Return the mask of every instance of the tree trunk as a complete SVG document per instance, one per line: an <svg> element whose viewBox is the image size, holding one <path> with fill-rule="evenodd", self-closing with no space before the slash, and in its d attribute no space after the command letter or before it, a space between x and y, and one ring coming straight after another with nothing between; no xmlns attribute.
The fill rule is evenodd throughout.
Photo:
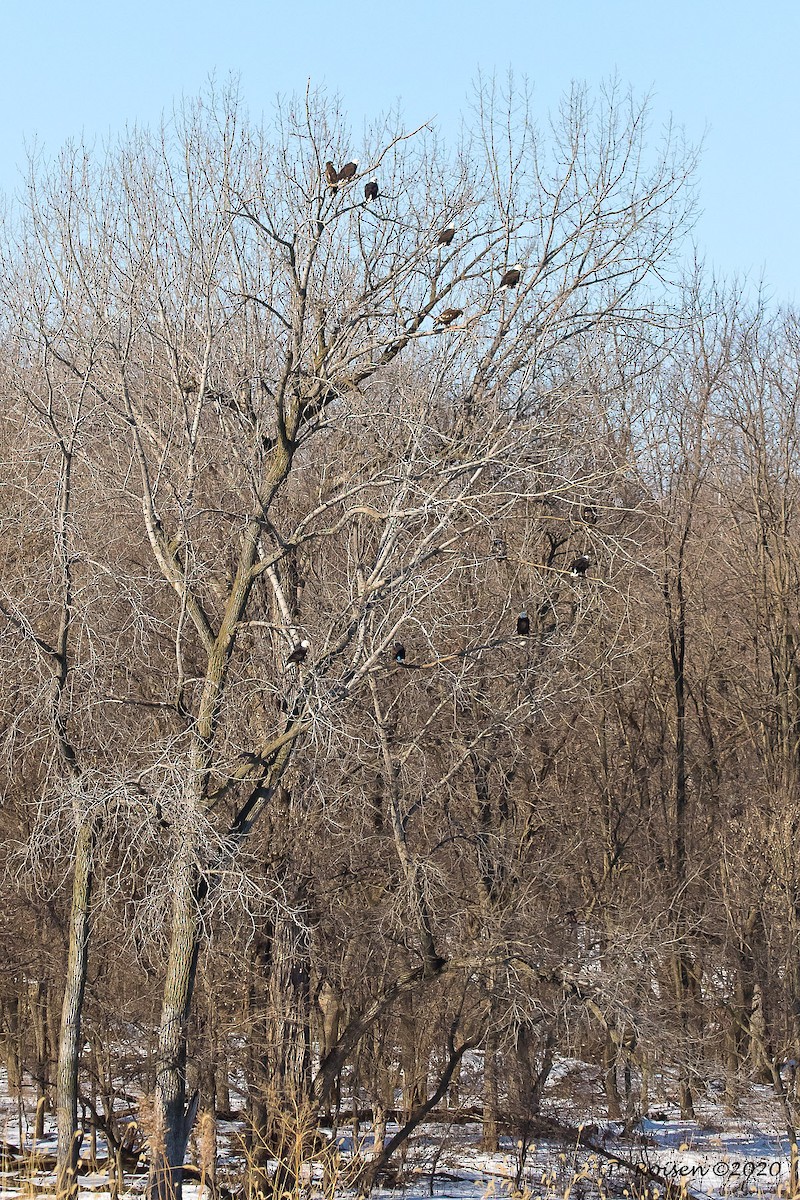
<svg viewBox="0 0 800 1200"><path fill-rule="evenodd" d="M695 1115L691 1079L691 1072L688 1060L689 1047L692 1043L690 1023L691 971L690 959L687 954L679 952L673 960L673 975L678 1012L678 1017L681 1034L681 1054L678 1066L678 1097L681 1117L685 1120L695 1120Z"/></svg>
<svg viewBox="0 0 800 1200"><path fill-rule="evenodd" d="M453 1110L457 1110L460 1106L461 1062L458 1066L454 1073L448 1089L447 1102L448 1109Z"/></svg>
<svg viewBox="0 0 800 1200"><path fill-rule="evenodd" d="M486 1036L484 1052L484 1083L483 1106L482 1149L488 1153L496 1153L499 1148L498 1127L498 1068L497 1057L499 1046L499 1040L495 1030L490 1029Z"/></svg>
<svg viewBox="0 0 800 1200"><path fill-rule="evenodd" d="M672 964L674 990L682 1043L678 1088L681 1115L684 1120L694 1119L691 1075L687 1060L687 1050L691 1042L690 1001L692 964L686 943L688 924L685 912L685 896L688 826L688 801L686 753L686 603L684 591L683 563L688 527L684 531L674 571L674 598L671 589L669 575L665 574L663 586L667 619L675 708L673 873L675 878L678 898L676 922L676 937L677 951Z"/></svg>
<svg viewBox="0 0 800 1200"><path fill-rule="evenodd" d="M36 1084L37 1094L37 1102L34 1135L34 1140L38 1142L44 1137L44 1121L47 1110L48 1048L47 1025L47 983L41 979L34 982L29 989L29 1005L34 1035L35 1053L35 1060L32 1073Z"/></svg>
<svg viewBox="0 0 800 1200"><path fill-rule="evenodd" d="M170 951L165 982L158 1044L157 1063L155 1128L153 1132L148 1193L149 1200L182 1200L182 1169L189 1135L196 1114L199 1097L196 1093L187 1105L186 1072L187 1046L187 1029L199 951L200 909L206 889L194 862L185 855L179 867L174 889Z"/></svg>
<svg viewBox="0 0 800 1200"><path fill-rule="evenodd" d="M317 998L317 1003L321 1013L320 1032L320 1060L325 1061L336 1045L340 1032L342 1010L340 997L328 980L324 980ZM340 1099L340 1086L338 1078L331 1096L329 1096L324 1109L326 1124L332 1124L331 1101L338 1110Z"/></svg>
<svg viewBox="0 0 800 1200"><path fill-rule="evenodd" d="M93 877L93 857L98 828L94 819L80 821L76 845L72 902L69 930L68 956L61 1019L56 1084L57 1150L57 1190L60 1195L73 1195L76 1190L75 1174L80 1146L80 1135L78 1129L78 1076L82 1045L81 1022L87 971Z"/></svg>
<svg viewBox="0 0 800 1200"><path fill-rule="evenodd" d="M372 1156L373 1160L378 1158L382 1153L386 1142L387 1122L387 1110L382 1100L375 1101L373 1124L373 1145Z"/></svg>

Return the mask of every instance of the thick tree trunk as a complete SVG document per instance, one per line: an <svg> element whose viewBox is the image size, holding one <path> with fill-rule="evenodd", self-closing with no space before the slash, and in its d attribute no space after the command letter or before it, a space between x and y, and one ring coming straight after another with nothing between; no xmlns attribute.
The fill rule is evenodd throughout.
<svg viewBox="0 0 800 1200"><path fill-rule="evenodd" d="M181 1200L182 1169L188 1140L200 1101L197 1091L187 1103L186 1071L188 1023L192 1004L200 942L202 913L209 889L209 876L200 873L192 839L187 838L174 880L170 950L164 988L158 1043L155 1097L155 1120L148 1187L148 1200ZM263 781L257 784L228 830L227 841L232 850L245 838L273 795L276 784ZM284 739L277 749L268 774L277 782L289 763L296 731ZM197 751L197 775L201 780L208 774L207 748L201 744ZM207 683L211 707L217 684ZM202 792L196 799L197 808L202 806Z"/></svg>
<svg viewBox="0 0 800 1200"><path fill-rule="evenodd" d="M526 1159L531 1140L535 1120L539 1113L545 1085L553 1065L554 1051L554 1040L552 1032L546 1028L537 1035L531 1026L522 1024L517 1032L515 1072L512 1078L513 1118L517 1155L517 1168L514 1186L517 1191L522 1191Z"/></svg>
<svg viewBox="0 0 800 1200"><path fill-rule="evenodd" d="M155 1128L152 1133L150 1173L148 1187L149 1200L182 1200L182 1171L188 1139L197 1110L199 1097L196 1093L187 1105L186 1068L187 1052L187 1029L199 951L200 910L205 894L205 886L193 862L185 858L175 880L170 951L165 982L157 1055L157 1063Z"/></svg>
<svg viewBox="0 0 800 1200"><path fill-rule="evenodd" d="M35 1052L35 1060L32 1072L36 1084L37 1100L34 1139L38 1142L44 1137L44 1123L48 1105L47 1085L48 1071L47 996L48 990L47 983L41 979L34 982L29 989L29 1005L34 1036Z"/></svg>
<svg viewBox="0 0 800 1200"><path fill-rule="evenodd" d="M76 1188L75 1175L80 1146L80 1135L78 1129L78 1081L81 1047L81 1021L87 971L93 877L93 861L97 830L96 820L82 820L78 828L69 933L68 956L61 1019L56 1084L57 1150L57 1190L60 1196L75 1194Z"/></svg>
<svg viewBox="0 0 800 1200"><path fill-rule="evenodd" d="M342 1014L341 998L326 979L318 993L317 1002L321 1015L319 1035L320 1061L325 1061L333 1051L339 1038ZM337 1078L332 1094L327 1100L324 1111L324 1123L332 1124L331 1101L338 1111L340 1100L340 1086Z"/></svg>

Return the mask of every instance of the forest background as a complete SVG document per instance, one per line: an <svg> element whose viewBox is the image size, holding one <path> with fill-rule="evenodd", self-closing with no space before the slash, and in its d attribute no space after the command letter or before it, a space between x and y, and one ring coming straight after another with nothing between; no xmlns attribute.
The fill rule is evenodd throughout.
<svg viewBox="0 0 800 1200"><path fill-rule="evenodd" d="M754 1078L773 1085L791 1135L798 1120L779 1070L800 1040L800 899L794 842L798 798L797 317L686 265L685 244L695 216L695 152L674 130L648 130L646 105L613 83L595 94L574 86L547 126L535 118L527 93L486 82L476 89L471 121L452 145L391 115L355 143L336 102L313 90L254 124L231 89L210 90L151 133L137 129L99 153L77 145L31 167L27 190L3 228L0 345L0 691L3 727L2 1040L11 1087L27 1072L58 1119L60 1187L70 1189L87 1112L115 1139L114 1096L151 1096L151 1193L174 1195L196 1114L245 1108L257 1191L285 1140L357 1088L380 1127L401 1091L406 1125L455 1087L464 1053L482 1051L484 1144L496 1144L499 1122L528 1120L559 1054L602 1064L610 1114L646 1112L648 1079L672 1070L685 1116L705 1078L721 1076L731 1111Z"/></svg>

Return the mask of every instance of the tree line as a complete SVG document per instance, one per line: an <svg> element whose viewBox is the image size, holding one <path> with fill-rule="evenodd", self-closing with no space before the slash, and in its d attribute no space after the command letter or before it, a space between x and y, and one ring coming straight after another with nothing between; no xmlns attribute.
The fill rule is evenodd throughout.
<svg viewBox="0 0 800 1200"><path fill-rule="evenodd" d="M615 87L594 98L575 87L543 134L524 96L483 86L458 146L388 119L366 132L357 160L337 103L313 91L256 126L231 90L186 105L157 132L135 131L100 155L69 146L53 164L35 164L3 231L0 279L0 676L3 808L2 1043L12 1089L26 1072L57 1117L59 1188L71 1190L87 1121L121 1145L129 1094L146 1095L151 1197L179 1197L187 1143L199 1113L245 1112L254 1196L288 1184L268 1166L298 1134L349 1104L367 1107L380 1138L402 1088L401 1131L366 1169L367 1188L411 1129L445 1097L456 1106L463 1055L480 1051L484 1142L528 1128L557 1055L575 1054L602 1067L609 1113L632 1120L648 1108L651 1082L674 1071L685 1117L709 1078L722 1078L731 1111L753 1078L772 1083L792 1142L798 1117L780 1065L800 1055L800 895L793 847L798 800L797 321L684 269L692 218L694 154L672 130L649 142L646 107Z"/></svg>

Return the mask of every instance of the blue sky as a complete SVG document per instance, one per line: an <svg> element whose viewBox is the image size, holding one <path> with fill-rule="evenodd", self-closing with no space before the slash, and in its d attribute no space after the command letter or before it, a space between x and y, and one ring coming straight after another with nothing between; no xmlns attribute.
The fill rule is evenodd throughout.
<svg viewBox="0 0 800 1200"><path fill-rule="evenodd" d="M445 133L455 130L476 72L504 74L509 67L534 83L537 106L547 109L574 78L595 85L615 73L640 93L651 92L655 125L672 116L693 141L705 140L699 178L702 215L694 232L701 255L722 274L764 278L768 295L777 302L800 300L800 246L797 211L800 188L800 7L795 0L767 0L759 4L737 0L672 0L660 5L624 0L574 0L570 3L508 0L407 0L403 3L356 0L243 0L228 6L217 0L140 0L136 5L78 0L37 0L36 4L5 0L0 55L0 190L14 190L27 144L34 138L51 154L69 137L101 138L131 122L154 123L177 97L198 94L213 72L220 79L238 72L242 95L254 117L269 112L276 94L303 91L307 79L340 93L355 125L399 100L410 125L435 118Z"/></svg>

